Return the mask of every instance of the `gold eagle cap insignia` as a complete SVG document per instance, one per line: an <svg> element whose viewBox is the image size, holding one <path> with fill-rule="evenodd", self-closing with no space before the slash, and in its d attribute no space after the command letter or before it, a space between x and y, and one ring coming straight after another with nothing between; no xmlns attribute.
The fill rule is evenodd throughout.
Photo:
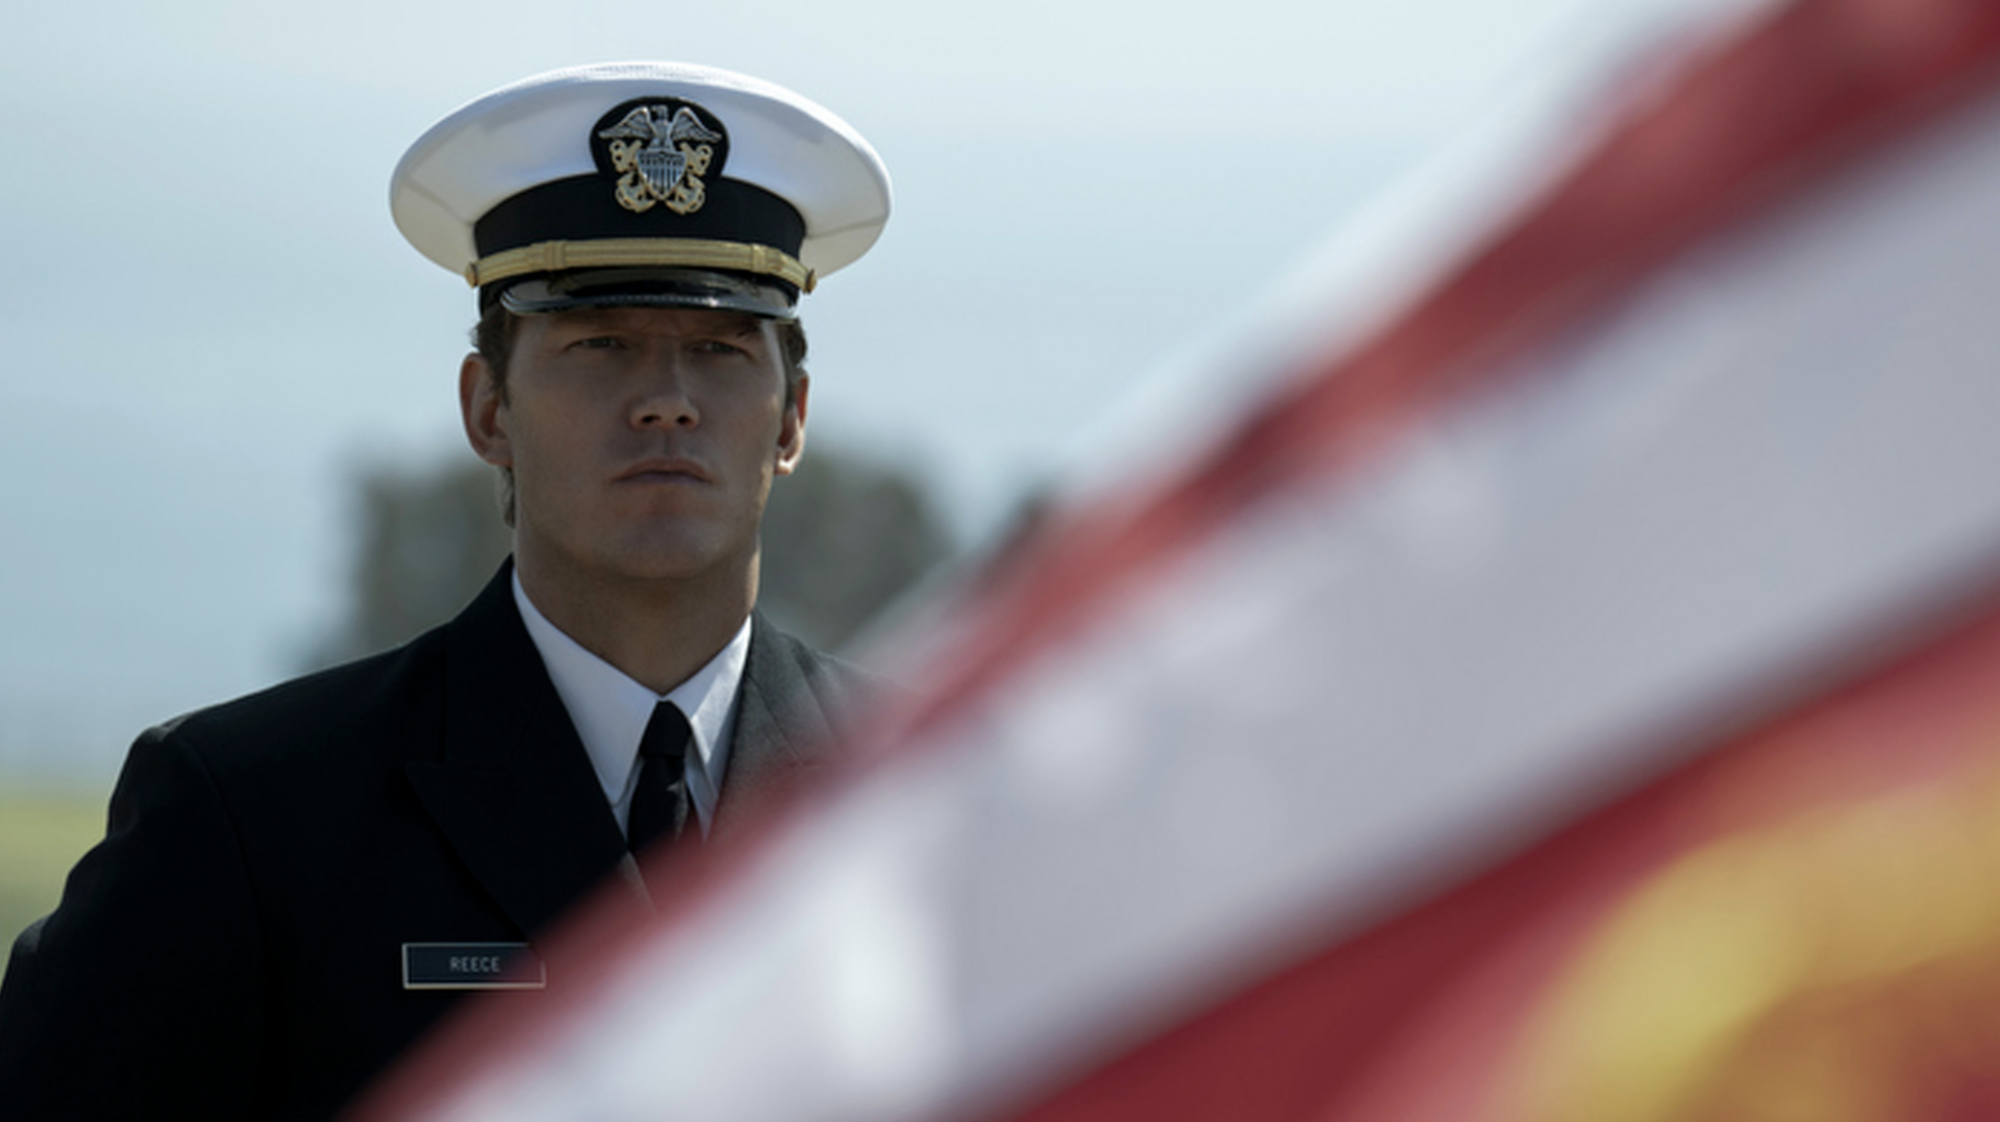
<svg viewBox="0 0 2000 1122"><path fill-rule="evenodd" d="M619 123L596 132L597 137L608 141L608 152L614 171L620 174L613 192L620 206L639 214L659 204L682 216L699 210L706 198L702 176L706 174L714 155L712 143L722 139L722 134L705 126L692 108L684 105L676 109L663 105L641 105L631 110Z"/></svg>

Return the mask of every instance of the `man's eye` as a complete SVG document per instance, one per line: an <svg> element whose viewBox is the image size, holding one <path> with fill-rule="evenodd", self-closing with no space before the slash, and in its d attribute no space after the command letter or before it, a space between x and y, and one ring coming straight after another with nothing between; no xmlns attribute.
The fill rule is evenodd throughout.
<svg viewBox="0 0 2000 1122"><path fill-rule="evenodd" d="M700 353L723 355L732 355L745 353L741 348L730 343L720 340L704 340L694 344L693 349Z"/></svg>
<svg viewBox="0 0 2000 1122"><path fill-rule="evenodd" d="M621 345L621 341L617 337L604 336L582 338L571 345L580 349L606 350L615 349Z"/></svg>

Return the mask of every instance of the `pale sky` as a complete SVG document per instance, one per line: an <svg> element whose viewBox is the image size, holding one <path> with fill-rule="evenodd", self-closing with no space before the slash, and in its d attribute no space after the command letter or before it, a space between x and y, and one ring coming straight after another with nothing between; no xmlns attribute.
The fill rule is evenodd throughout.
<svg viewBox="0 0 2000 1122"><path fill-rule="evenodd" d="M587 62L656 57L715 64L779 82L831 107L873 142L895 179L895 212L877 249L806 299L813 349L813 439L920 468L966 540L991 532L1024 493L1090 453L1088 437L1159 369L1242 311L1312 250L1508 105L1569 107L1694 13L1741 6L1742 0L1261 0L1214 2L766 3L147 3L116 1L15 10L0 49L0 227L14 263L0 278L0 527L0 776L66 767L107 775L141 726L279 680L340 616L351 483L362 465L464 455L453 396L473 295L402 242L387 214L386 178L406 145L456 105L530 73ZM1120 456L1169 463L1189 434L1166 424Z"/></svg>

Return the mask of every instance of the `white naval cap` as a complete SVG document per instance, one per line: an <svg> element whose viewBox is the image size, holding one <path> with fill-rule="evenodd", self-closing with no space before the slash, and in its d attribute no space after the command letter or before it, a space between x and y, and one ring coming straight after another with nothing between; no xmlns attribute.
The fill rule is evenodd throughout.
<svg viewBox="0 0 2000 1122"><path fill-rule="evenodd" d="M418 251L479 287L482 309L497 300L520 314L596 305L661 305L709 307L790 319L800 292L860 257L875 242L888 218L892 191L885 166L866 140L830 111L780 86L728 71L677 62L604 63L550 72L495 90L443 118L412 145L391 175L390 202L396 225Z"/></svg>

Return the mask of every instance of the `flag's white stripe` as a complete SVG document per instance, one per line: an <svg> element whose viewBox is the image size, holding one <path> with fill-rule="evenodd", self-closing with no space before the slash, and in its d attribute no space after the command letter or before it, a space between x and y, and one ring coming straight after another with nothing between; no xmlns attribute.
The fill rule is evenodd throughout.
<svg viewBox="0 0 2000 1122"><path fill-rule="evenodd" d="M643 957L572 1041L530 1063L495 1069L448 1118L617 1119L671 1114L722 1120L899 1118L1028 1086L1217 991L1294 938L1326 936L1330 905L1362 907L1390 885L1477 859L1551 806L1659 763L1631 749L1689 713L1713 714L1777 677L1819 668L1922 594L2000 554L2000 104L1989 103L1654 278L1614 313L1529 360L1534 373L1435 422L1367 475L1271 501L1138 585L1076 641L1036 660L931 733L940 743L798 822L725 903Z"/></svg>
<svg viewBox="0 0 2000 1122"><path fill-rule="evenodd" d="M1221 438L1279 381L1311 368L1312 360L1364 343L1450 276L1467 246L1533 207L1661 84L1790 0L1675 0L1639 22L1628 12L1577 11L1563 29L1571 62L1518 75L1469 128L1344 222L1241 308L1217 308L1213 325L1188 324L1189 342L1131 388L1119 408L1098 419L1083 418L1048 486L1077 501L1104 499L1159 484L1161 474L1200 468L1202 450ZM1175 433L1174 457L1160 463L1160 432Z"/></svg>

